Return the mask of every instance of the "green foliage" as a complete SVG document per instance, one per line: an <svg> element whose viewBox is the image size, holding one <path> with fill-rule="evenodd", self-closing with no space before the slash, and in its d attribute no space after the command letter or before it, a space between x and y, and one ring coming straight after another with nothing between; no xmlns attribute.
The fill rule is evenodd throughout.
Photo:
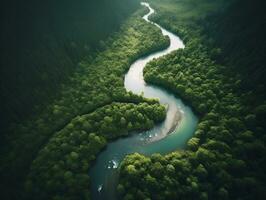
<svg viewBox="0 0 266 200"><path fill-rule="evenodd" d="M153 104L149 105L146 103L135 104L123 103L114 103L98 109L95 112L77 117L70 122L67 126L58 132L50 139L48 143L38 154L37 158L33 161L29 175L25 184L26 194L26 199L52 199L58 196L65 199L86 199L87 194L89 194L89 181L88 170L99 151L106 145L106 141L130 133L128 131L148 129L143 122L151 120L156 124L158 117L165 118L165 110L161 116L157 116L158 110L161 111L164 107L158 104ZM134 165L128 165L125 170L131 177L141 177ZM124 194L124 188L122 184L118 186L119 193ZM126 125L126 121L131 121L132 126L128 129ZM91 124L90 128L83 128L85 123ZM136 165L141 165L143 162L134 161ZM149 106L149 115L145 112ZM130 111L128 115L124 115L125 111ZM97 120L94 116L98 116ZM121 116L123 120L121 124ZM159 166L157 166L156 171Z"/></svg>
<svg viewBox="0 0 266 200"><path fill-rule="evenodd" d="M32 113L38 112L50 103L61 89L61 83L68 83L68 78L76 69L77 64L84 56L96 54L94 52L102 49L102 44L113 32L117 31L126 18L133 14L139 6L139 1L123 0L103 1L88 0L66 1L61 0L55 1L51 0L41 1L29 0L25 2L16 0L12 2L4 1L2 6L2 13L3 29L6 31L1 34L3 54L1 57L1 74L0 72L1 86L0 90L1 98L1 118L3 122L0 128L7 128L10 122L19 122L33 115Z"/></svg>
<svg viewBox="0 0 266 200"><path fill-rule="evenodd" d="M266 193L265 162L266 149L265 124L266 111L265 106L265 85L253 85L255 89L250 88L243 88L243 82L248 82L246 75L246 65L238 66L236 61L234 66L228 62L221 62L221 56L226 56L222 49L213 45L217 41L211 41L210 34L202 25L212 20L206 16L218 13L217 9L224 1L217 1L201 0L197 1L189 0L167 0L163 1L153 0L152 5L159 15L152 17L156 22L178 34L185 41L186 47L161 58L151 61L144 70L144 77L146 82L164 87L179 95L187 101L201 117L200 122L193 138L188 141L188 149L184 151L179 151L163 156L158 155L149 157L141 156L146 160L151 159L149 167L134 167L146 178L131 182L125 170L130 159L130 163L133 167L135 156L131 155L125 158L121 165L120 183L125 185L125 190L141 191L153 199L263 199ZM260 75L250 78L256 82L261 82ZM139 198L136 193L132 193L135 199ZM227 5L223 4L223 9L227 9ZM241 12L249 7L243 7ZM232 59L242 59L237 56ZM240 6L243 1L238 1ZM246 0L242 4L246 6ZM220 16L222 22L224 16ZM254 44L251 48L257 48ZM245 49L246 53L251 49ZM240 30L237 35L241 34Z"/></svg>
<svg viewBox="0 0 266 200"><path fill-rule="evenodd" d="M189 149L194 151L197 150L197 149L199 145L199 138L196 138L195 137L191 138L188 142L188 144L187 144Z"/></svg>
<svg viewBox="0 0 266 200"><path fill-rule="evenodd" d="M158 105L157 100L145 98L126 91L124 87L123 77L132 62L136 59L150 52L156 51L167 46L169 42L167 38L162 36L159 28L145 22L140 16L145 10L141 9L126 20L117 32L112 34L108 39L103 41L104 45L103 49L93 55L89 55L80 61L73 74L66 83L62 85L56 98L52 101L40 112L36 109L36 114L32 118L13 125L10 130L3 149L1 155L0 179L8 190L2 189L5 191L14 191L21 186L33 160L39 155L48 155L52 154L49 147L47 154L42 153L38 154L41 149L46 149L46 145L48 141L55 133L59 131L63 138L68 141L61 144L61 139L56 137L50 140L52 148L59 148L54 140L59 140L61 149L57 149L54 153L54 157L46 157L47 161L41 160L44 166L48 160L57 161L64 158L64 162L73 174L73 178L69 182L69 184L75 185L80 168L88 169L87 163L79 165L74 161L83 159L85 154L80 152L89 152L86 156L87 162L94 159L99 150L103 145L102 139L97 132L101 131L102 137L107 139L119 136L133 130L147 129L152 127L155 123L164 119L165 115L165 108ZM95 110L114 102L135 103L146 102L146 104L139 104L134 110L131 104L125 105L121 109L119 106L105 110L104 113L94 112ZM44 180L45 186L38 184L39 190L43 190L44 194L52 188L62 187L62 180L59 185L57 181L49 182L49 178L54 174L49 172L49 176L43 175L47 178ZM88 113L92 113L91 120L86 120L83 116ZM97 133L96 137L87 138L86 134ZM80 146L83 139L88 142L84 146ZM69 152L68 156L58 159L58 155L67 155ZM87 192L84 193L77 189L83 195L87 195ZM75 193L74 189L68 192ZM155 42L149 38L155 38ZM68 172L66 177L70 177ZM12 192L7 192L8 196ZM32 185L34 191L35 185ZM116 124L120 126L113 126Z"/></svg>

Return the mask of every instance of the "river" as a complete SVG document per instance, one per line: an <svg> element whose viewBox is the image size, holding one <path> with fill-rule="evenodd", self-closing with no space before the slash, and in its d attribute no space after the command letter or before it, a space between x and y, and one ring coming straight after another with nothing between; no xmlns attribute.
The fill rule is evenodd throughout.
<svg viewBox="0 0 266 200"><path fill-rule="evenodd" d="M115 191L118 179L118 168L120 163L126 155L136 152L149 156L154 153L166 154L178 149L184 149L188 140L192 137L195 131L198 119L192 111L190 107L185 105L178 97L163 89L152 85L146 84L143 77L143 70L146 64L153 59L158 58L178 49L185 47L179 37L168 31L157 24L150 21L148 17L155 12L148 3L141 3L149 9L149 13L142 17L143 19L161 29L162 33L170 38L170 46L166 49L149 55L145 57L140 58L133 63L125 76L124 84L127 91L131 91L136 94L142 94L148 98L158 98L161 104L165 104L168 105L166 119L161 123L157 125L151 130L133 134L128 137L118 139L108 144L105 150L99 154L94 165L89 172L91 179L91 189L93 200L99 200L106 199L111 200L116 199Z"/></svg>

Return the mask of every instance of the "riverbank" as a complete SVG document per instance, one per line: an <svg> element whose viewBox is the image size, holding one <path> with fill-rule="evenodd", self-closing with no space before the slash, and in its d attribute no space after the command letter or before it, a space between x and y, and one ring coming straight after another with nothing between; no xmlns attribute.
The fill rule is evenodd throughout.
<svg viewBox="0 0 266 200"><path fill-rule="evenodd" d="M145 101L142 97L127 92L123 87L123 75L135 58L163 47L168 44L167 40L161 36L160 31L152 26L143 22L140 16L145 10L140 9L129 18L124 23L117 33L113 34L109 39L102 43L102 51L96 53L93 58L89 55L80 62L73 76L70 77L68 82L62 86L57 98L41 113L36 113L36 116L24 123L14 125L13 130L14 134L10 135L9 140L5 145L5 151L1 151L1 185L8 191L17 191L20 200L24 195L29 199L35 197L30 192L35 191L39 199L49 199L60 193L61 181L78 176L79 171L73 170L70 160L63 166L59 165L54 168L55 171L61 168L61 172L71 168L72 175L59 173L58 176L49 174L46 178L42 179L35 177L35 172L42 169L47 170L45 167L47 162L52 161L57 152L50 151L45 161L40 158L40 150L44 150L51 141L60 141L56 146L64 145L55 132L58 128L63 127L59 132L66 129L66 127L70 127L75 134L77 132L72 127L72 119L80 119L78 116L88 113L103 105L113 102L131 102L140 103ZM73 149L77 148L75 144L70 144L63 152L62 157L57 159L59 161L69 155ZM83 166L88 170L87 155L80 154L79 161L84 161ZM24 184L27 174L33 177L32 184L28 181L26 185L28 193L24 191ZM62 187L69 191L76 190L79 183L72 187L70 182ZM82 121L80 126L87 126L85 131L88 136L91 125L85 121ZM149 39L155 37L158 43L151 43ZM130 122L133 126L134 122L131 118L128 122L131 127ZM156 116L150 116L150 120L156 119ZM85 137L86 142L90 141L89 137ZM38 177L46 176L41 172ZM144 126L155 124L150 122ZM116 133L110 130L110 135ZM43 162L37 162L33 160L42 160ZM84 181L85 186L90 183ZM139 129L143 124L138 124ZM77 146L82 145L81 141ZM149 114L154 114L152 110ZM78 192L83 195L82 191ZM66 197L69 194L65 193Z"/></svg>
<svg viewBox="0 0 266 200"><path fill-rule="evenodd" d="M150 130L139 133L125 138L121 138L108 144L104 151L101 152L97 157L95 164L90 171L92 190L92 195L93 199L116 199L115 193L118 179L118 171L117 167L110 167L110 163L116 163L116 166L120 165L121 161L129 154L137 152L147 155L151 155L155 153L161 153L163 154L171 152L177 149L182 149L185 147L186 143L192 136L197 124L197 118L188 106L184 105L183 102L174 95L163 89L145 83L143 75L143 70L146 64L155 58L158 58L167 54L179 48L184 48L182 41L175 35L160 27L160 26L149 21L149 16L155 12L146 2L143 5L149 8L149 13L142 17L144 20L161 30L163 35L170 37L170 43L169 47L165 49L140 58L131 65L129 71L125 74L124 84L127 91L136 94L140 95L146 98L157 98L162 105L168 105L168 107L165 120Z"/></svg>
<svg viewBox="0 0 266 200"><path fill-rule="evenodd" d="M157 8L157 15L152 19L177 33L185 40L186 48L150 62L146 69L145 79L149 83L155 83L187 99L202 116L194 136L189 140L186 150L181 152L177 151L164 155L145 156L138 154L128 155L121 164L121 174L118 189L121 198L143 199L262 199L265 195L265 168L264 164L266 150L264 133L265 129L265 92L261 92L264 85L253 85L255 90L246 87L246 73L242 74L252 66L256 69L256 65L250 65L246 69L245 65L235 66L219 62L228 53L213 44L219 44L210 35L217 33L217 26L220 33L231 32L230 28L223 31L226 26L232 27L233 22L237 35L244 36L242 30L247 26L245 20L235 23L236 12L240 19L245 19L253 18L248 11L262 10L247 1L236 1L228 11L223 1L165 0L167 1L154 0L150 2ZM229 41L226 35L222 39L231 44L238 43L238 46L246 46L247 37L244 45L233 39ZM249 52L259 47L254 43L251 48L245 48L245 59L250 56ZM249 73L250 77L259 82L263 81L257 75L253 77ZM256 37L258 29L247 30ZM239 63L242 57L235 56L235 63ZM216 15L217 24L213 24ZM235 37L235 33L229 36Z"/></svg>

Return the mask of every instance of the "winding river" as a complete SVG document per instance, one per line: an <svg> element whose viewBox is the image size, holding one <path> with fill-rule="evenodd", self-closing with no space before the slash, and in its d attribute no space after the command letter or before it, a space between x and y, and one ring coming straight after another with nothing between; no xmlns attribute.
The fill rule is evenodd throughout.
<svg viewBox="0 0 266 200"><path fill-rule="evenodd" d="M172 33L166 30L157 24L152 22L147 18L155 12L148 3L141 3L149 9L149 13L142 17L143 19L161 29L162 33L170 38L170 46L166 49L141 58L135 61L131 66L125 77L124 85L127 90L137 94L143 93L144 96L148 98L158 98L161 104L166 104L168 107L166 119L161 123L157 125L151 130L132 135L128 137L119 139L108 144L106 149L100 153L94 165L90 171L91 183L91 190L93 199L108 199L110 200L115 199L115 193L118 177L118 169L119 164L126 155L136 152L146 155L150 155L154 153L159 153L164 154L169 153L177 149L181 149L185 148L187 140L191 138L196 128L198 120L190 108L183 103L181 99L161 88L146 84L143 77L143 70L146 64L153 59L163 56L173 51L184 47L184 45L180 38Z"/></svg>

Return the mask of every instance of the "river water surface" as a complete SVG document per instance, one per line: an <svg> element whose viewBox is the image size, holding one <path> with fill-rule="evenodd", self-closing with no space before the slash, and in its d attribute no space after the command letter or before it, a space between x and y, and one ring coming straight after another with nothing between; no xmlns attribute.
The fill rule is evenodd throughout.
<svg viewBox="0 0 266 200"><path fill-rule="evenodd" d="M153 24L161 29L162 33L170 38L170 46L166 49L141 58L135 61L131 66L128 72L125 76L124 84L126 89L136 94L142 94L148 98L158 98L161 104L166 104L168 107L166 119L161 123L157 125L151 130L134 134L128 137L118 139L108 144L106 149L98 155L96 162L90 171L92 196L94 200L101 200L106 199L111 200L115 199L115 193L118 177L118 167L120 163L126 155L136 152L146 155L150 155L154 153L159 153L164 154L169 153L177 149L181 149L185 148L187 142L192 136L196 128L198 120L190 108L183 103L181 99L161 88L146 84L143 77L143 70L146 64L153 59L163 56L173 51L184 47L184 45L180 38L172 33L166 30L157 24L150 21L148 17L155 12L148 3L142 3L142 5L149 8L149 13L142 17L143 19Z"/></svg>

